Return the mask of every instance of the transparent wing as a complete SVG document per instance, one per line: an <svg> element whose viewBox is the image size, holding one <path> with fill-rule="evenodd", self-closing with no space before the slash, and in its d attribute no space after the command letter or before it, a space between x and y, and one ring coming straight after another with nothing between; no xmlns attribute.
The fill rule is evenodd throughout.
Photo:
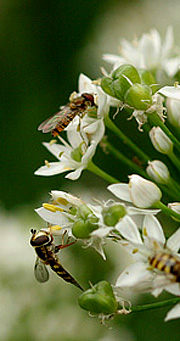
<svg viewBox="0 0 180 341"><path fill-rule="evenodd" d="M37 281L42 283L48 281L49 277L49 273L45 264L37 257L35 264L34 270L34 274Z"/></svg>
<svg viewBox="0 0 180 341"><path fill-rule="evenodd" d="M55 129L58 124L60 124L64 117L65 117L71 113L69 106L64 106L62 110L56 113L44 121L39 125L38 130L42 130L44 132L42 133L47 133L53 131L51 130Z"/></svg>

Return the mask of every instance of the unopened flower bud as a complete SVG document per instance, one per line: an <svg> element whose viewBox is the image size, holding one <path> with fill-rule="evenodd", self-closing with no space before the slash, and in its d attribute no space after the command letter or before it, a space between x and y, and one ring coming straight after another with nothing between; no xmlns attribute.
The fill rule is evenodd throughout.
<svg viewBox="0 0 180 341"><path fill-rule="evenodd" d="M160 127L154 127L150 130L149 135L150 138L152 143L156 150L158 150L160 153L167 154L167 155L172 152L173 148L173 144L171 140L169 138L162 130Z"/></svg>
<svg viewBox="0 0 180 341"><path fill-rule="evenodd" d="M168 169L166 165L162 162L158 160L155 160L151 162L149 160L148 165L148 166L146 169L147 174L156 182L162 184L166 184L169 182L170 178L170 174Z"/></svg>
<svg viewBox="0 0 180 341"><path fill-rule="evenodd" d="M113 97L115 97L115 94L113 90L113 79L109 77L103 77L101 80L101 87L105 93Z"/></svg>
<svg viewBox="0 0 180 341"><path fill-rule="evenodd" d="M172 210L179 214L180 214L180 202L174 202L172 203L168 203L168 207ZM177 218L172 217L174 220L179 222L179 219L175 219Z"/></svg>
<svg viewBox="0 0 180 341"><path fill-rule="evenodd" d="M116 300L111 286L110 283L104 280L98 283L91 288L87 290L80 295L78 300L79 302L80 307L92 313L99 314L111 314L116 312L118 308L118 304Z"/></svg>
<svg viewBox="0 0 180 341"><path fill-rule="evenodd" d="M115 94L116 98L121 99L119 100L124 101L124 97L127 91L132 85L132 84L139 83L141 82L139 74L135 67L129 64L123 64L113 72L112 76L113 80L113 90Z"/></svg>
<svg viewBox="0 0 180 341"><path fill-rule="evenodd" d="M94 217L94 220L92 216L91 219L87 219L86 221L82 219L80 219L76 220L74 224L73 223L72 232L73 236L78 239L84 239L89 238L90 233L98 228L98 223L97 225L98 219L99 218Z"/></svg>
<svg viewBox="0 0 180 341"><path fill-rule="evenodd" d="M125 103L129 105L129 106L138 110L145 110L151 106L152 104L152 91L150 87L146 85L138 84L133 84L126 93L124 99Z"/></svg>
<svg viewBox="0 0 180 341"><path fill-rule="evenodd" d="M145 179L138 175L134 174L130 176L129 177L130 181L129 182L129 193L132 201L134 205L140 208L147 208L151 207L159 201L161 200L162 194L160 190L157 185L150 181Z"/></svg>
<svg viewBox="0 0 180 341"><path fill-rule="evenodd" d="M115 226L119 221L122 218L126 215L126 211L125 207L121 204L116 203L109 207L104 207L102 211L103 220L105 225L110 226Z"/></svg>
<svg viewBox="0 0 180 341"><path fill-rule="evenodd" d="M180 100L177 100L169 98L166 100L167 112L167 117L169 121L174 127L179 128L180 128Z"/></svg>

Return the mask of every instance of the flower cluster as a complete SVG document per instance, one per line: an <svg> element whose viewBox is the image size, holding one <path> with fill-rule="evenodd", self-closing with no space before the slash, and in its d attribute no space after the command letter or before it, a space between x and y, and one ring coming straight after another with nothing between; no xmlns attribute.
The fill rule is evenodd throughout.
<svg viewBox="0 0 180 341"><path fill-rule="evenodd" d="M165 320L180 318L180 259L180 229L178 225L180 220L180 186L178 174L180 170L180 163L179 159L180 145L179 133L180 127L180 91L179 80L180 50L174 46L172 28L168 28L163 43L158 32L154 29L148 34L143 34L139 41L129 42L125 40L121 41L120 56L104 54L103 59L113 65L109 73L103 70L103 75L101 79L92 80L83 74L79 76L79 91L72 93L68 104L60 109L60 112L41 124L40 129L44 132L50 132L57 138L42 144L59 160L55 162L45 161L45 165L35 171L35 175L50 176L67 172L65 177L72 180L77 180L86 169L107 181L108 185L109 200L87 203L81 198L76 197L64 191L55 190L51 191L51 199L35 211L50 226L52 235L67 233L69 237L77 241L81 241L87 246L93 247L106 261L105 244L107 239L117 243L129 253L131 262L119 276L114 287L107 281L99 282L83 293L79 298L79 303L82 308L96 314L101 318L107 318L120 314L130 313L135 307L127 307L128 298L120 298L116 295L117 290L130 288L133 292L150 292L157 298L163 290L176 296L177 303L168 313ZM102 156L110 154L115 165L125 165L129 182L125 183L121 182L121 172L117 178L94 163L93 158L99 146L102 150ZM117 114L120 118L123 111L127 116L127 127L129 118L136 118L140 132L136 128L136 133L144 136L144 145L134 142L115 121ZM45 240L44 247L51 258L46 261L52 268L52 263L56 261L56 249L50 248L52 242ZM159 211L163 215L168 216L170 238L166 238L167 225L162 227L158 215ZM114 139L108 139L109 130L120 142L121 149L114 145ZM145 145L150 142L154 149L153 158L149 154ZM123 144L128 148L130 157L127 157ZM40 245L34 245L42 248L42 235L40 234ZM176 228L175 232L171 233L171 227ZM167 83L163 83L166 75Z"/></svg>

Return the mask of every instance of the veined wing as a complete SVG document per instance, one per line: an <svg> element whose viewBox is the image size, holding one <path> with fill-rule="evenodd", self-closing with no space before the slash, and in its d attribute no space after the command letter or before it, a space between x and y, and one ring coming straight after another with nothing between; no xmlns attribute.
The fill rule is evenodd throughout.
<svg viewBox="0 0 180 341"><path fill-rule="evenodd" d="M34 274L37 281L42 283L48 281L49 277L49 273L45 264L37 257L35 264L34 270Z"/></svg>
<svg viewBox="0 0 180 341"><path fill-rule="evenodd" d="M64 108L47 119L39 125L38 130L42 130L43 133L47 133L52 131L58 127L63 128L60 130L64 130L65 126L69 124L71 120L75 117L78 112L78 110L73 110L67 105L63 107Z"/></svg>

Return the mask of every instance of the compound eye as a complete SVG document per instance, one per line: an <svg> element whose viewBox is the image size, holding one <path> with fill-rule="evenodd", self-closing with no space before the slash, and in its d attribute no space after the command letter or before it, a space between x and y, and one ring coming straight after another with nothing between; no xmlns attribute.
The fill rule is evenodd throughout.
<svg viewBox="0 0 180 341"><path fill-rule="evenodd" d="M49 236L47 235L41 235L35 238L32 238L30 242L31 245L34 246L41 246L47 244L50 240L49 241Z"/></svg>

